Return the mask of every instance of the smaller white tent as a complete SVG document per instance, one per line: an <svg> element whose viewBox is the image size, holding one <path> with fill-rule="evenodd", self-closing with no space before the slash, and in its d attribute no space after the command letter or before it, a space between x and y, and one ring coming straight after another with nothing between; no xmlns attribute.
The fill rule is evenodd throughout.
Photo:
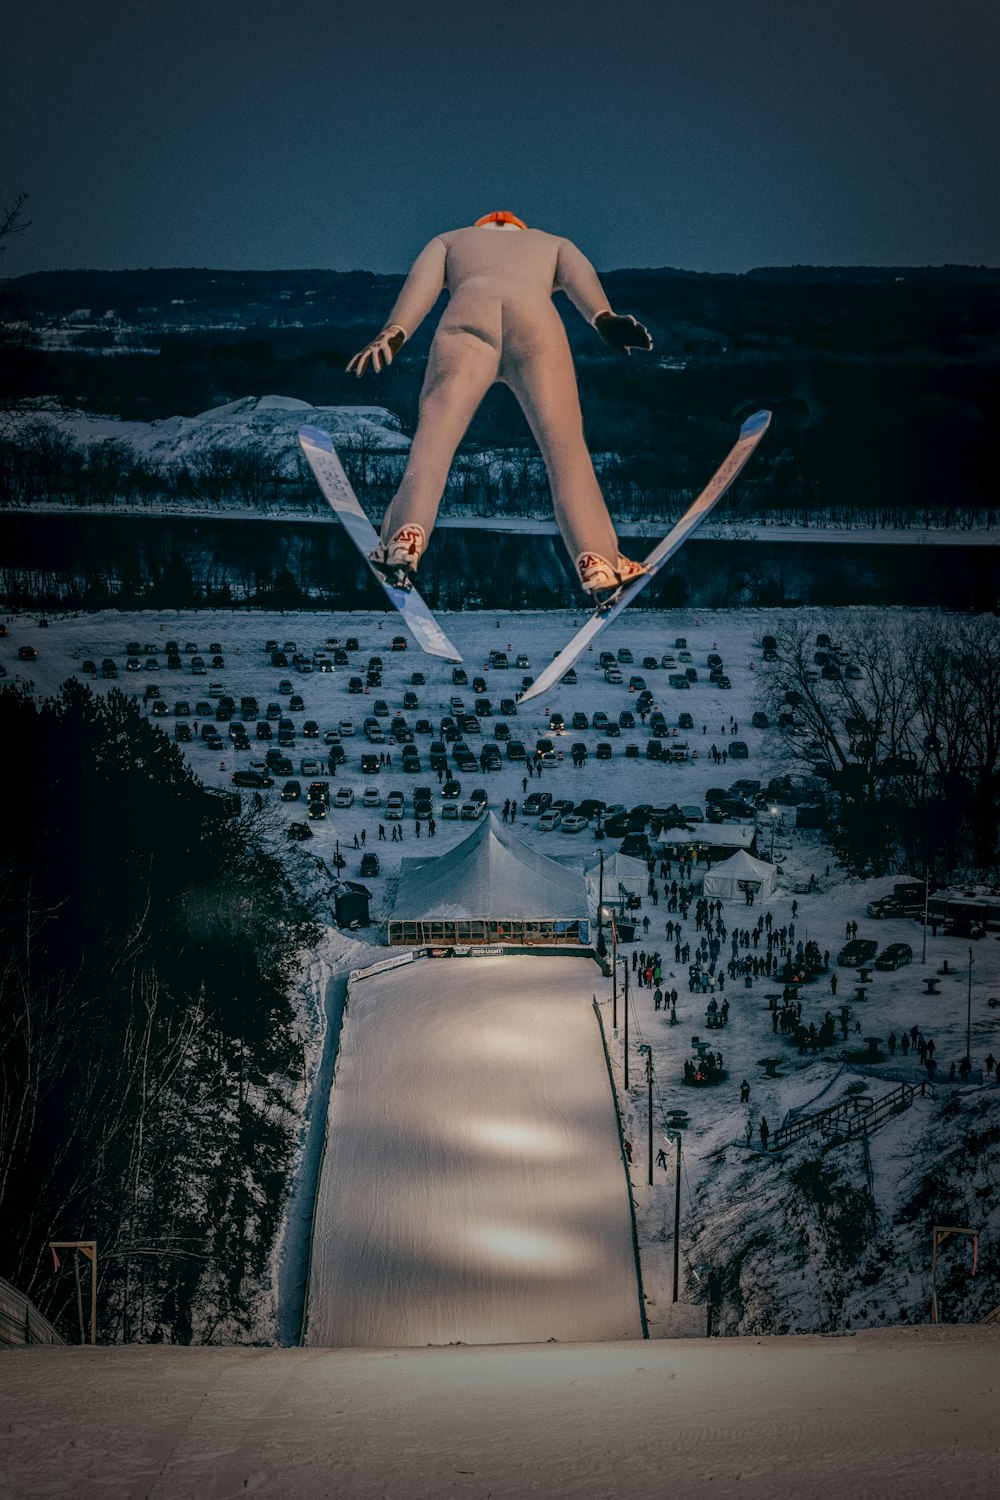
<svg viewBox="0 0 1000 1500"><path fill-rule="evenodd" d="M623 855L616 851L605 854L603 872L603 895L605 907L610 908L620 906L623 893L644 897L647 891L648 871L646 864L643 860ZM587 857L584 867L586 884L591 911L596 913L601 882L600 857L598 853Z"/></svg>
<svg viewBox="0 0 1000 1500"><path fill-rule="evenodd" d="M728 859L712 867L704 876L704 895L711 899L736 899L744 896L748 889L762 899L773 893L776 883L776 870L774 865L755 858L742 849Z"/></svg>

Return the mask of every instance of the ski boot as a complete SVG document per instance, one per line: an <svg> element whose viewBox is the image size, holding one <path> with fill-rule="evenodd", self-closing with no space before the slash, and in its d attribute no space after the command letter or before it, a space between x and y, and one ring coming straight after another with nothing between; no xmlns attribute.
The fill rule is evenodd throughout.
<svg viewBox="0 0 1000 1500"><path fill-rule="evenodd" d="M427 544L427 537L423 528L411 522L399 528L387 542L382 542L369 558L370 563L385 579L388 584L398 588L409 589L413 584L418 562Z"/></svg>
<svg viewBox="0 0 1000 1500"><path fill-rule="evenodd" d="M597 610L605 610L616 601L622 586L647 573L645 565L626 558L619 553L614 564L599 554L584 552L577 557L576 566L582 587L590 594Z"/></svg>

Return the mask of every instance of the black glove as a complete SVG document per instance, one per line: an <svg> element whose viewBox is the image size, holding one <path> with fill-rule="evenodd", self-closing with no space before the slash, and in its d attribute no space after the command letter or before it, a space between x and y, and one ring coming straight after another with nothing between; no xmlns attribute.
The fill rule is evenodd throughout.
<svg viewBox="0 0 1000 1500"><path fill-rule="evenodd" d="M352 358L347 367L348 372L355 373L359 379L364 373L369 363L376 374L380 372L383 362L387 367L406 339L406 334L399 326L394 324L386 328L361 351Z"/></svg>
<svg viewBox="0 0 1000 1500"><path fill-rule="evenodd" d="M635 348L644 351L650 351L653 346L648 330L631 315L619 315L609 311L600 313L595 320L594 325L603 341L610 347L627 355Z"/></svg>

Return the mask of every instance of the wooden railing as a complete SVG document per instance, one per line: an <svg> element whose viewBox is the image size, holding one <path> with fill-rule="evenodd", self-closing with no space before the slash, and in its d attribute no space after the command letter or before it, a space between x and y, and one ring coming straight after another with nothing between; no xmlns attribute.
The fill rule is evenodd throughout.
<svg viewBox="0 0 1000 1500"><path fill-rule="evenodd" d="M62 1337L26 1296L0 1277L0 1346L19 1346L33 1344L61 1344L65 1342Z"/></svg>
<svg viewBox="0 0 1000 1500"><path fill-rule="evenodd" d="M815 1133L846 1140L869 1135L890 1119L909 1108L917 1096L925 1097L930 1086L926 1079L916 1083L904 1083L877 1100L854 1096L824 1110L804 1115L778 1128L770 1135L767 1150L779 1150L808 1135Z"/></svg>

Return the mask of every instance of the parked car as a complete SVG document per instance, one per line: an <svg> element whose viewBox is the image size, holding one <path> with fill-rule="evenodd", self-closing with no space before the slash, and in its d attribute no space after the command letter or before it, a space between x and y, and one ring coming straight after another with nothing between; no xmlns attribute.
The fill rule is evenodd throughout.
<svg viewBox="0 0 1000 1500"><path fill-rule="evenodd" d="M404 794L400 791L391 791L388 796L386 806L386 815L389 820L401 820L404 813L405 801Z"/></svg>
<svg viewBox="0 0 1000 1500"><path fill-rule="evenodd" d="M561 826L562 818L562 813L557 809L549 807L539 818L537 827L542 831L553 831Z"/></svg>
<svg viewBox="0 0 1000 1500"><path fill-rule="evenodd" d="M605 681L611 684L621 684L623 681L623 675L619 667L615 666L606 668L604 673Z"/></svg>
<svg viewBox="0 0 1000 1500"><path fill-rule="evenodd" d="M300 800L302 791L301 784L297 779L291 779L285 782L280 794L281 800L290 801L296 801Z"/></svg>
<svg viewBox="0 0 1000 1500"><path fill-rule="evenodd" d="M685 711L678 714L678 728L685 730L693 730L694 726L694 721L691 713Z"/></svg>
<svg viewBox="0 0 1000 1500"><path fill-rule="evenodd" d="M508 739L506 747L506 755L508 760L514 762L524 762L526 759L526 752L523 742L517 739Z"/></svg>
<svg viewBox="0 0 1000 1500"><path fill-rule="evenodd" d="M447 800L456 800L461 794L461 784L456 778L448 778L443 782L441 795Z"/></svg>
<svg viewBox="0 0 1000 1500"><path fill-rule="evenodd" d="M880 970L894 970L911 962L913 957L912 948L904 942L896 942L889 945L880 952L874 962L874 966Z"/></svg>
<svg viewBox="0 0 1000 1500"><path fill-rule="evenodd" d="M728 747L729 758L734 760L741 759L747 759L749 755L748 747L744 741L738 740L730 740Z"/></svg>
<svg viewBox="0 0 1000 1500"><path fill-rule="evenodd" d="M592 715L592 727L596 730L603 732L606 728L609 721L609 716L604 710L599 710Z"/></svg>
<svg viewBox="0 0 1000 1500"><path fill-rule="evenodd" d="M589 819L585 816L579 813L574 812L564 816L562 820L562 831L568 833L574 833L579 832L586 828L589 823Z"/></svg>
<svg viewBox="0 0 1000 1500"><path fill-rule="evenodd" d="M768 716L765 712L758 710L753 713L751 719L752 727L760 729L765 729L769 727L769 720Z"/></svg>
<svg viewBox="0 0 1000 1500"><path fill-rule="evenodd" d="M378 856L373 852L366 852L362 857L360 865L360 877L371 877L379 875L380 869Z"/></svg>
<svg viewBox="0 0 1000 1500"><path fill-rule="evenodd" d="M373 808L381 806L381 793L377 786L372 785L365 788L362 799L363 805L367 808Z"/></svg>
<svg viewBox="0 0 1000 1500"><path fill-rule="evenodd" d="M549 792L531 792L525 799L522 805L522 814L526 816L537 816L551 806L554 796Z"/></svg>
<svg viewBox="0 0 1000 1500"><path fill-rule="evenodd" d="M231 781L235 786L257 789L265 789L274 785L273 778L261 771L249 770L238 770L231 776Z"/></svg>
<svg viewBox="0 0 1000 1500"><path fill-rule="evenodd" d="M596 745L595 755L597 760L607 760L612 759L613 753L611 744L607 741L601 741Z"/></svg>
<svg viewBox="0 0 1000 1500"><path fill-rule="evenodd" d="M876 940L858 938L850 941L837 953L837 965L844 967L856 967L865 964L877 955L879 946Z"/></svg>

